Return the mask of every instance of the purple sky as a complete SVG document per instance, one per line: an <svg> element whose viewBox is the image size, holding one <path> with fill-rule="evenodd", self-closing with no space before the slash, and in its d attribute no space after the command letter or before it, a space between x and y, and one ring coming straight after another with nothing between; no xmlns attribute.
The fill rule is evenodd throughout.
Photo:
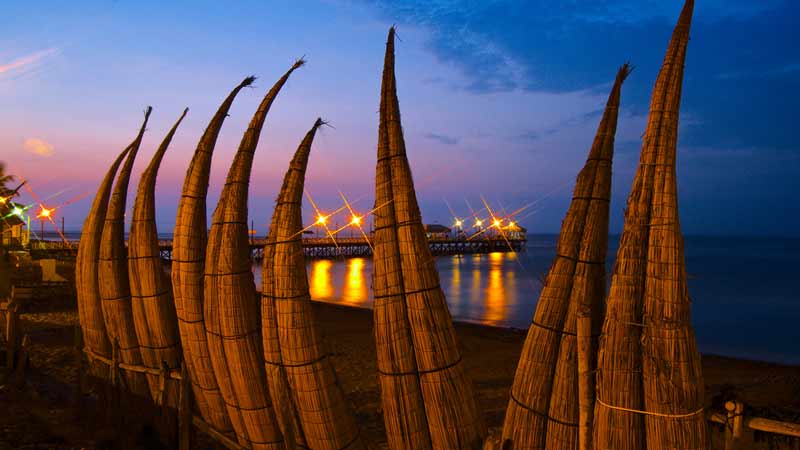
<svg viewBox="0 0 800 450"><path fill-rule="evenodd" d="M61 210L70 230L80 227L103 172L121 149L134 137L146 105L155 107L132 178L131 195L153 151L185 106L191 108L165 158L157 181L159 231L171 231L183 176L198 139L220 102L245 75L258 75L257 87L241 92L222 131L214 158L209 206L212 210L239 139L263 94L297 57L305 55L309 64L295 73L272 107L258 148L251 185L250 215L263 234L285 169L302 136L319 115L333 124L315 138L306 186L321 208L329 210L341 207L340 190L363 212L372 206L381 65L388 26L398 24L397 77L408 150L425 221L451 224L446 200L460 216L469 214L465 199L477 208L483 195L492 207L512 209L535 203L521 223L534 232L556 232L567 207L574 180L586 156L617 67L629 59L636 68L623 90L614 169L611 231L619 232L645 125L649 95L682 2L586 1L540 11L511 0L498 2L410 2L401 7L389 2L323 1L300 8L283 3L236 2L234 8L217 2L189 2L164 5L154 2L83 2L78 6L57 2L11 2L0 20L0 158L10 172L25 177L38 195L57 205L83 193L89 195ZM679 154L679 181L684 232L694 234L758 234L797 235L800 224L793 187L800 165L789 108L798 102L800 62L791 18L799 7L787 1L752 2L733 0L698 4L687 63ZM745 35L750 39L734 46L730 37Z"/></svg>

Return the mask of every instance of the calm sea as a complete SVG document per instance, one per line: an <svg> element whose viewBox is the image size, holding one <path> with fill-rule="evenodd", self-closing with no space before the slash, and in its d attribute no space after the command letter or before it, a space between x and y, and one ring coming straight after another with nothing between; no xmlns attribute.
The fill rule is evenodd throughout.
<svg viewBox="0 0 800 450"><path fill-rule="evenodd" d="M795 364L800 364L800 292L798 270L800 259L800 239L783 238L686 236L685 240L687 269L689 276L689 293L693 301L692 318L701 352ZM517 255L510 253L436 257L436 263L452 316L457 320L503 327L527 328L533 314L541 287L541 281L553 260L557 235L532 235L525 251ZM308 262L308 274L312 299L367 308L372 305L371 278L371 260L366 257L343 260L312 260ZM608 270L610 274L619 238L613 235L610 239ZM256 282L260 287L260 264L254 266Z"/></svg>

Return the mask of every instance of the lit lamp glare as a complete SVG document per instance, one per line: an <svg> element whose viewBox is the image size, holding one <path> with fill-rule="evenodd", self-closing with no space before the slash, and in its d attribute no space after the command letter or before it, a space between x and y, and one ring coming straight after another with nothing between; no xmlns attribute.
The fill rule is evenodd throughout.
<svg viewBox="0 0 800 450"><path fill-rule="evenodd" d="M52 210L42 207L40 213L39 212L39 217L44 218L48 218L51 216Z"/></svg>
<svg viewBox="0 0 800 450"><path fill-rule="evenodd" d="M361 218L358 216L353 215L351 222L352 225L360 225L361 221Z"/></svg>
<svg viewBox="0 0 800 450"><path fill-rule="evenodd" d="M482 220L478 219L476 219L475 223L475 227L481 227L482 225Z"/></svg>
<svg viewBox="0 0 800 450"><path fill-rule="evenodd" d="M456 219L455 223L455 227L458 228L462 227L463 222L459 219Z"/></svg>
<svg viewBox="0 0 800 450"><path fill-rule="evenodd" d="M18 207L15 206L12 211L12 214L19 216L17 217L22 217L23 214L23 210Z"/></svg>
<svg viewBox="0 0 800 450"><path fill-rule="evenodd" d="M322 215L319 215L317 219L316 223L322 225L326 224L327 220L327 217Z"/></svg>
<svg viewBox="0 0 800 450"><path fill-rule="evenodd" d="M500 228L502 224L502 221L499 219L495 219L493 222L493 224L494 226Z"/></svg>

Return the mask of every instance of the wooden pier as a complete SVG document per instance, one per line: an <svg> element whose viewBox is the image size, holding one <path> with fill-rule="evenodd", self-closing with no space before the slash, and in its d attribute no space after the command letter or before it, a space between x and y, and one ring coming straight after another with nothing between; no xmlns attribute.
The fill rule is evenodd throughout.
<svg viewBox="0 0 800 450"><path fill-rule="evenodd" d="M461 237L437 237L428 239L432 255L479 254L498 252L517 252L524 251L527 239L523 238L506 239L501 236L491 236L471 238ZM307 237L302 239L306 257L314 259L336 258L367 257L372 256L372 242L364 237L348 237L332 239L328 237ZM30 250L35 257L73 256L77 254L78 242L31 241ZM260 260L263 256L263 248L266 241L263 237L250 240L251 253L254 260ZM170 261L172 257L173 243L171 239L158 241L163 260Z"/></svg>

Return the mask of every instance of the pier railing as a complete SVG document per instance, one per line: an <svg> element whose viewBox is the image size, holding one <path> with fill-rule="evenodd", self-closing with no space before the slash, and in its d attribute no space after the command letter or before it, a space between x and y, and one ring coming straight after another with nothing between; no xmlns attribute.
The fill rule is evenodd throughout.
<svg viewBox="0 0 800 450"><path fill-rule="evenodd" d="M428 240L432 255L479 254L498 252L524 251L527 241L524 237L508 238L500 236L489 235L478 237L433 237ZM304 237L302 240L305 256L311 258L367 257L372 255L373 244L371 239L363 236L357 237L338 237L334 239L327 237ZM55 241L31 241L30 251L41 257L50 256L77 255L78 241L59 242ZM251 255L254 260L260 260L263 256L263 249L266 242L266 238L250 238L250 245ZM159 240L159 246L161 255L164 260L171 261L174 242L170 239Z"/></svg>

